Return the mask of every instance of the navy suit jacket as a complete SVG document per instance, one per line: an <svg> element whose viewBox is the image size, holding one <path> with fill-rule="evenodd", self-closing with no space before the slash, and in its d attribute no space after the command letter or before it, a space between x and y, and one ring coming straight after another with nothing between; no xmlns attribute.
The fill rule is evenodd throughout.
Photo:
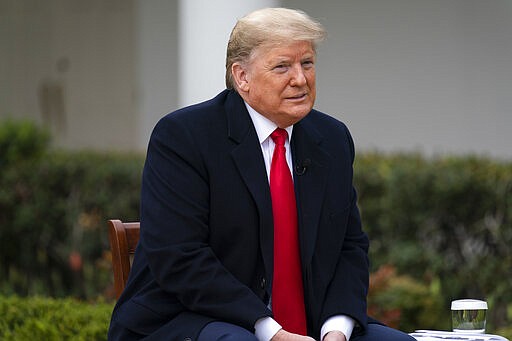
<svg viewBox="0 0 512 341"><path fill-rule="evenodd" d="M129 280L113 312L112 321L151 340L195 340L202 327L210 321L219 320L239 325L252 331L255 323L259 318L273 315L268 308L273 272L273 222L269 185L260 145L252 122L241 97L234 90L225 90L211 100L179 110L162 118L155 127L150 140L143 175L141 197L141 235ZM300 244L308 334L318 339L322 323L332 315L343 314L353 317L363 329L367 325L366 300L368 285L368 238L362 230L353 182L354 145L348 130L344 124L313 109L309 114L294 126L291 144L295 172L294 179L298 210ZM111 331L109 338L115 341L116 333Z"/></svg>

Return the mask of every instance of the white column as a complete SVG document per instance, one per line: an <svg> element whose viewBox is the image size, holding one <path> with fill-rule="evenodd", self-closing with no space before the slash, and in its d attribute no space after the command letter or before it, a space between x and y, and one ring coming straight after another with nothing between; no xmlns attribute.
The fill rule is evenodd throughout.
<svg viewBox="0 0 512 341"><path fill-rule="evenodd" d="M225 88L225 60L226 48L230 33L237 20L244 15L256 9L267 7L279 7L279 0L179 0L179 7L180 28L179 41L179 105L184 106L203 101L212 97Z"/></svg>

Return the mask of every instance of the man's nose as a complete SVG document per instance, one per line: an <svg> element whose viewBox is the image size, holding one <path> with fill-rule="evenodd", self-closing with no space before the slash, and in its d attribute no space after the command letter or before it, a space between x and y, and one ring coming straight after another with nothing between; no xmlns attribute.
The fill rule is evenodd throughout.
<svg viewBox="0 0 512 341"><path fill-rule="evenodd" d="M298 64L300 65L294 65L292 69L291 77L290 81L290 85L295 86L302 86L306 84L306 79L302 65Z"/></svg>

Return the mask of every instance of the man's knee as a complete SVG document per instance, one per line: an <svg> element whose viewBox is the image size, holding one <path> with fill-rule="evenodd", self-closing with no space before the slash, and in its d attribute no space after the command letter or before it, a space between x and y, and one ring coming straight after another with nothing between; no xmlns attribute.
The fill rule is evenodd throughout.
<svg viewBox="0 0 512 341"><path fill-rule="evenodd" d="M235 325L223 322L211 322L204 327L199 336L198 341L257 341L257 340L254 334L243 328Z"/></svg>
<svg viewBox="0 0 512 341"><path fill-rule="evenodd" d="M414 341L415 339L411 336L406 333L400 331L380 324L370 323L364 333L356 335L352 338L355 341Z"/></svg>

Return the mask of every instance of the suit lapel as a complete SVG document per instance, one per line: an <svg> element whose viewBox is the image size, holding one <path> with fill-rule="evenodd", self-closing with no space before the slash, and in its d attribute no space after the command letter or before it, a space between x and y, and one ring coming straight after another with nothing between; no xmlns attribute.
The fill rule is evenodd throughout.
<svg viewBox="0 0 512 341"><path fill-rule="evenodd" d="M310 263L313 254L317 233L320 216L322 209L322 199L326 188L329 169L330 167L330 157L321 147L322 136L309 121L307 117L294 126L292 138L292 153L295 171L294 178L296 195L298 208L302 264L305 266Z"/></svg>
<svg viewBox="0 0 512 341"><path fill-rule="evenodd" d="M273 271L273 222L271 200L267 175L259 141L251 120L243 101L236 92L231 92L228 96L226 104L226 111L228 122L228 135L237 145L232 151L231 155L238 169L241 176L252 196L254 200L258 210L260 218L259 226L260 236L260 245L267 276L268 283L271 283Z"/></svg>

